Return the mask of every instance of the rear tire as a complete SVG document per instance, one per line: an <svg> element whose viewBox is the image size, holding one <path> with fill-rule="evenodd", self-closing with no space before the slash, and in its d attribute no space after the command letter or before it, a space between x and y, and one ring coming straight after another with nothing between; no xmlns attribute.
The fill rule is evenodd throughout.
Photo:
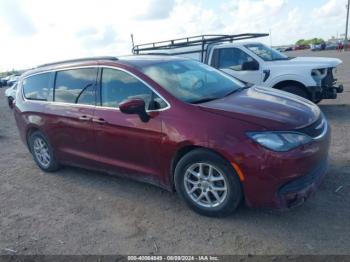
<svg viewBox="0 0 350 262"><path fill-rule="evenodd" d="M45 135L41 132L39 131L35 131L29 135L29 142L30 150L36 163L43 171L48 172L53 172L59 169L59 164L56 159L53 149Z"/></svg>
<svg viewBox="0 0 350 262"><path fill-rule="evenodd" d="M240 181L232 166L224 159L220 156L208 150L202 149L197 149L185 155L176 165L174 178L175 182L175 187L178 193L191 209L198 213L206 216L217 217L226 216L234 212L241 202L243 197L242 188Z"/></svg>
<svg viewBox="0 0 350 262"><path fill-rule="evenodd" d="M283 91L288 92L302 97L306 99L310 100L310 97L306 90L305 91L302 87L295 85L291 85L289 86L285 86L280 89Z"/></svg>
<svg viewBox="0 0 350 262"><path fill-rule="evenodd" d="M13 106L13 103L14 99L10 96L8 98L8 105L12 110Z"/></svg>

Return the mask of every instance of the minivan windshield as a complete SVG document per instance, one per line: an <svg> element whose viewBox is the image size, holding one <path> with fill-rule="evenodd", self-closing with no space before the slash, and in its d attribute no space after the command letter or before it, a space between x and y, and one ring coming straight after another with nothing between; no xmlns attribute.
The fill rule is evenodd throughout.
<svg viewBox="0 0 350 262"><path fill-rule="evenodd" d="M192 103L200 103L221 98L246 87L243 83L230 76L227 75L216 69L196 61L190 60L173 60L144 66L140 69L143 73L159 84L177 98L185 102Z"/></svg>
<svg viewBox="0 0 350 262"><path fill-rule="evenodd" d="M284 60L288 60L291 59L287 56L272 48L266 46L262 44L256 43L252 43L250 44L246 44L245 47L247 48L265 61L271 61Z"/></svg>

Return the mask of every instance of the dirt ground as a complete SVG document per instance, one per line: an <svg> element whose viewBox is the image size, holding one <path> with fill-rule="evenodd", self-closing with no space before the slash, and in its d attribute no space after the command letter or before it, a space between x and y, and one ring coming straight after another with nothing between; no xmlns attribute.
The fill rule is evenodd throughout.
<svg viewBox="0 0 350 262"><path fill-rule="evenodd" d="M223 219L208 218L195 214L181 202L176 195L152 186L91 171L68 167L50 175L41 172L20 140L12 113L7 106L4 94L4 88L0 89L0 254L71 254L275 254L350 254L350 57L350 53L297 51L288 55L295 56L319 56L340 57L345 63L338 68L338 79L344 83L345 91L338 99L321 102L320 107L328 118L332 128L332 144L330 154L330 167L324 182L317 193L302 206L287 212L264 210L254 210L242 207L233 215Z"/></svg>

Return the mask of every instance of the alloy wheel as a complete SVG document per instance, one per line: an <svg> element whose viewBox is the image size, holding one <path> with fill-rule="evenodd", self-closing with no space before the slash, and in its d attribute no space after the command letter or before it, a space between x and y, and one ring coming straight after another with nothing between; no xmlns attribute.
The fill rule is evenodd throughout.
<svg viewBox="0 0 350 262"><path fill-rule="evenodd" d="M51 158L49 148L45 140L40 137L36 137L34 140L33 145L34 153L37 160L40 164L41 165L45 168L49 167L51 160Z"/></svg>
<svg viewBox="0 0 350 262"><path fill-rule="evenodd" d="M188 167L185 173L184 180L184 184L186 192L188 195L197 205L208 208L216 207L222 204L225 200L227 196L227 182L225 177L219 169L212 165L207 163L196 163Z"/></svg>

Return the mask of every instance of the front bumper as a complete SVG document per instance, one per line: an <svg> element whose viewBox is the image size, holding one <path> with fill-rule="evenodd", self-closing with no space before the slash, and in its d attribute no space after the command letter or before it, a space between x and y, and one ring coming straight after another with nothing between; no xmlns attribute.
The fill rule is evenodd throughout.
<svg viewBox="0 0 350 262"><path fill-rule="evenodd" d="M334 78L333 71L334 68L329 68L328 67L326 76L321 80L320 86L313 86L307 87L308 90L311 95L312 101L319 101L323 99L333 99L337 98L337 93L342 93L344 89L342 84L337 85L337 80L338 79Z"/></svg>
<svg viewBox="0 0 350 262"><path fill-rule="evenodd" d="M293 180L283 185L278 191L278 195L280 199L280 203L279 208L290 208L298 206L304 203L307 198L314 192L315 192L318 187L321 183L326 173L328 166L328 161L326 160L321 162L319 166L318 166L309 174Z"/></svg>
<svg viewBox="0 0 350 262"><path fill-rule="evenodd" d="M344 89L342 84L338 85L326 86L313 86L307 87L308 90L311 95L311 100L314 101L319 101L323 99L336 99L338 93L342 93Z"/></svg>
<svg viewBox="0 0 350 262"><path fill-rule="evenodd" d="M274 208L285 209L300 205L316 190L322 181L327 171L327 162L330 143L330 130L327 123L327 128L320 138L293 150L286 152L273 152L253 143L246 144L246 148L249 152L248 157L242 162L240 167L245 177L243 184L246 204L251 207L256 208ZM303 132L311 134L309 130L303 130ZM311 133L316 135L319 133Z"/></svg>

